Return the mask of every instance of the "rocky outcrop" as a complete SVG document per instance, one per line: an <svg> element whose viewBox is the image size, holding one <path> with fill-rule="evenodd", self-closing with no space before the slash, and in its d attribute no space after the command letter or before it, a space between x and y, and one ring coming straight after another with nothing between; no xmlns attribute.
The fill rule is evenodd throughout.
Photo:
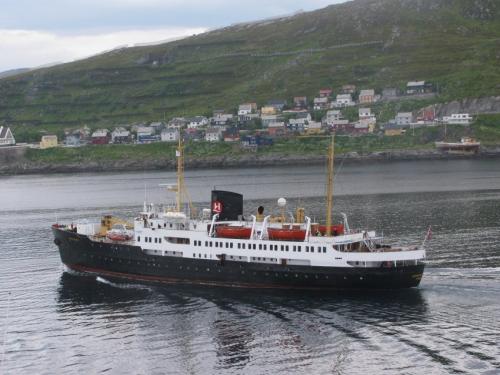
<svg viewBox="0 0 500 375"><path fill-rule="evenodd" d="M448 116L455 113L484 114L500 113L500 95L495 97L472 98L454 101L447 103L442 104L438 104L435 106L436 110L436 115L439 117Z"/></svg>

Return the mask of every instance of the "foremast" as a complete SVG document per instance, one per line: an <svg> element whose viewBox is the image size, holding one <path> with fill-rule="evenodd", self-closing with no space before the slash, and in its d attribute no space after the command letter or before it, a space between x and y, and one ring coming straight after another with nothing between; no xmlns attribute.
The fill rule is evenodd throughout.
<svg viewBox="0 0 500 375"><path fill-rule="evenodd" d="M327 183L326 204L327 208L326 217L326 236L332 236L332 220L333 200L334 178L334 140L335 136L332 134L331 141L329 146L328 155L328 164Z"/></svg>
<svg viewBox="0 0 500 375"><path fill-rule="evenodd" d="M175 187L176 195L176 208L177 212L183 212L185 200L189 205L190 213L193 214L194 212L194 208L185 184L184 175L184 144L181 136L179 140L178 146L176 150L177 166L177 186Z"/></svg>

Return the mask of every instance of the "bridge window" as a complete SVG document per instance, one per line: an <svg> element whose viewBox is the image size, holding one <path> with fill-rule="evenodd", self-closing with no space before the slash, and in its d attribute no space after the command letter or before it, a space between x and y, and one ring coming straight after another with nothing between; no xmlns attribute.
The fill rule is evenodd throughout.
<svg viewBox="0 0 500 375"><path fill-rule="evenodd" d="M137 239L137 241L140 241L140 236L138 236Z"/></svg>

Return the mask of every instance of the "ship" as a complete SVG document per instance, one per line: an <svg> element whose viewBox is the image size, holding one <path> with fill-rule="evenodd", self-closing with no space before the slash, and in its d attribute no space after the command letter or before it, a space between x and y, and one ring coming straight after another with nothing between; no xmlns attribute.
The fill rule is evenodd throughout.
<svg viewBox="0 0 500 375"><path fill-rule="evenodd" d="M376 231L350 229L346 214L341 213L342 223L332 223L333 199L334 140L332 136L328 152L328 168L326 203L326 223L317 223L307 216L304 208L298 207L294 213L288 212L286 198L278 199L278 213L266 214L264 206L260 206L255 214L243 215L243 195L236 192L217 190L211 191L210 205L198 213L190 201L184 179L184 143L180 140L176 151L177 163L177 183L169 187L176 195L175 205L167 207L144 202L142 209L130 223L106 214L99 223L53 224L51 229L63 264L72 271L99 276L115 281L131 281L145 283L179 283L227 287L320 290L367 289L396 289L418 287L423 276L426 256L425 246L426 236L421 244L405 246L390 246Z"/></svg>
<svg viewBox="0 0 500 375"><path fill-rule="evenodd" d="M435 142L435 145L438 150L452 154L470 155L478 153L480 148L480 143L474 139L469 137L464 137L458 142L449 142L443 141L439 142Z"/></svg>

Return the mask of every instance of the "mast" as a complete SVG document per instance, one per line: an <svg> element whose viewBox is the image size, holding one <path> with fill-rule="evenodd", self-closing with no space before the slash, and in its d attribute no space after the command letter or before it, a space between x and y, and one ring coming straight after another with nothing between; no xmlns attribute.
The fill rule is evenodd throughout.
<svg viewBox="0 0 500 375"><path fill-rule="evenodd" d="M329 146L328 158L327 189L327 194L326 198L327 200L326 204L327 208L326 217L326 236L331 236L332 214L333 205L334 169L334 139L335 135L332 135L331 142Z"/></svg>
<svg viewBox="0 0 500 375"><path fill-rule="evenodd" d="M177 190L176 194L177 204L177 211L180 212L182 211L183 201L182 196L184 189L184 148L182 140L182 137L179 137L179 142L178 147L176 151L177 163Z"/></svg>

